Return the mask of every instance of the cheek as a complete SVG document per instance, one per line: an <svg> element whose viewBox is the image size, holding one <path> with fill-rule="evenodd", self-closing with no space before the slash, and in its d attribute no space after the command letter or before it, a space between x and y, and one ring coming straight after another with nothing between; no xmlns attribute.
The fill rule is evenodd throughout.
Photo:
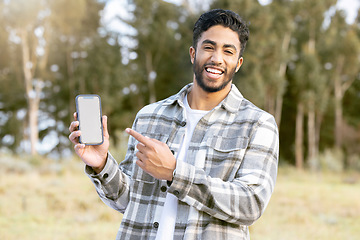
<svg viewBox="0 0 360 240"><path fill-rule="evenodd" d="M228 67L230 67L237 70L238 68L239 67L240 67L239 63L237 59L235 60L236 59L232 59L228 61Z"/></svg>
<svg viewBox="0 0 360 240"><path fill-rule="evenodd" d="M195 57L194 55L195 59L196 59L201 62L208 61L211 59L212 55L212 53L210 52L205 51L201 49L197 50Z"/></svg>
<svg viewBox="0 0 360 240"><path fill-rule="evenodd" d="M202 66L207 62L205 61L204 61L202 57L200 55L196 55L196 56L193 61L193 64L198 66L198 67Z"/></svg>

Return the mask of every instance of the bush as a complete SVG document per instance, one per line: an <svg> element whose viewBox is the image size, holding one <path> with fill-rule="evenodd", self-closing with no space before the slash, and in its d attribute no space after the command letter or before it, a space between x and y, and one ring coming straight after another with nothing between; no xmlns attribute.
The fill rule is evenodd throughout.
<svg viewBox="0 0 360 240"><path fill-rule="evenodd" d="M326 149L325 151L319 154L320 171L321 170L323 171L340 172L344 170L344 157L345 155L342 150L338 149Z"/></svg>

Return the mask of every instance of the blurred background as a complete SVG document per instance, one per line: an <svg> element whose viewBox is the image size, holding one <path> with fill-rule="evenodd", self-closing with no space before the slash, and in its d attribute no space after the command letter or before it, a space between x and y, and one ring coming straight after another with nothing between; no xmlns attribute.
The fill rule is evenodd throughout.
<svg viewBox="0 0 360 240"><path fill-rule="evenodd" d="M263 217L250 228L253 239L357 239L360 234L360 31L360 0L115 0L0 0L0 239L114 239L122 216L106 206L97 198L95 190L83 172L83 164L74 154L73 147L68 139L69 127L75 107L75 96L82 93L99 94L102 99L102 110L109 118L109 129L111 140L111 150L119 162L123 159L127 138L124 129L131 126L137 111L145 105L170 96L192 81L192 67L188 53L192 40L192 27L201 13L212 8L230 9L240 14L250 25L250 39L244 54L244 64L233 81L247 99L275 116L280 132L280 168L275 192Z"/></svg>

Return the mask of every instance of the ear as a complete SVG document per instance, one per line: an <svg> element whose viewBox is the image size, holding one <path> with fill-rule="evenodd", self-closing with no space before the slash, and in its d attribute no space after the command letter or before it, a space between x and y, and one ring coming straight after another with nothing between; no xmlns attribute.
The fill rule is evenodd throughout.
<svg viewBox="0 0 360 240"><path fill-rule="evenodd" d="M193 63L194 65L195 54L196 56L196 51L194 47L192 45L189 49L189 53L192 65Z"/></svg>
<svg viewBox="0 0 360 240"><path fill-rule="evenodd" d="M243 62L243 57L240 57L237 64L236 69L236 71L237 73L240 68Z"/></svg>

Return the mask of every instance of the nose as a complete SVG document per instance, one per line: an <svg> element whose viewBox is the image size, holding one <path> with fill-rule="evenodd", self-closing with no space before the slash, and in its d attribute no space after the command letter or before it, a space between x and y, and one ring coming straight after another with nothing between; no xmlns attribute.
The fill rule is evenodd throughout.
<svg viewBox="0 0 360 240"><path fill-rule="evenodd" d="M211 56L211 60L212 62L217 64L218 65L223 63L223 57L221 51L213 51Z"/></svg>

